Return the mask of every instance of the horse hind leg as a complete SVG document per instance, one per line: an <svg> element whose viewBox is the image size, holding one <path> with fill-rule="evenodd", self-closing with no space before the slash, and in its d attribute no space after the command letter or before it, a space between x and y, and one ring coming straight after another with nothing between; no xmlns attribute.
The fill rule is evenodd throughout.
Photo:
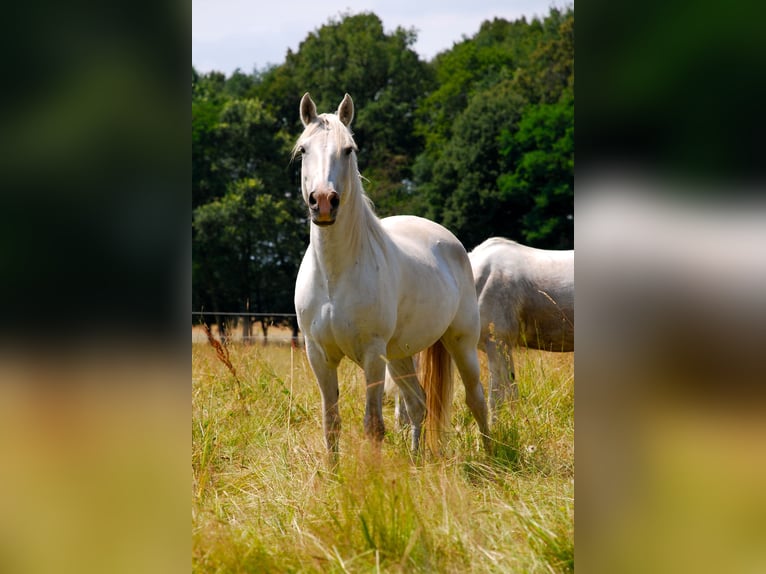
<svg viewBox="0 0 766 574"><path fill-rule="evenodd" d="M474 338L463 335L458 335L453 331L449 331L441 339L456 364L465 388L466 403L476 421L480 431L485 451L491 453L491 441L490 441L486 402L483 387L480 380L480 371L477 348Z"/></svg>
<svg viewBox="0 0 766 574"><path fill-rule="evenodd" d="M403 416L412 427L411 446L413 453L418 453L423 422L425 415L425 394L417 378L412 356L403 359L391 360L388 365L389 374L399 391L397 395L397 407L402 410L396 416ZM400 398L403 399L403 405L399 404Z"/></svg>
<svg viewBox="0 0 766 574"><path fill-rule="evenodd" d="M392 373L390 364L387 364L386 377L384 388L384 395L394 398L394 403L395 413L394 417L397 429L403 429L409 427L411 423L404 400L403 400L398 386L394 380L394 376Z"/></svg>

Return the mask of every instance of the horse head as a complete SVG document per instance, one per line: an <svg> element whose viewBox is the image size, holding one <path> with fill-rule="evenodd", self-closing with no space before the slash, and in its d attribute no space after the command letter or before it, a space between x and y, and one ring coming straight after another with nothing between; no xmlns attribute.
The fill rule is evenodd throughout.
<svg viewBox="0 0 766 574"><path fill-rule="evenodd" d="M307 91L301 100L300 107L300 118L305 129L297 142L293 152L294 156L300 155L302 163L301 174L301 184L303 197L309 209L311 221L317 226L328 226L334 223L346 195L355 191L352 187L359 177L355 153L357 148L349 128L354 116L354 105L350 96L346 93L335 114L317 114L316 106Z"/></svg>

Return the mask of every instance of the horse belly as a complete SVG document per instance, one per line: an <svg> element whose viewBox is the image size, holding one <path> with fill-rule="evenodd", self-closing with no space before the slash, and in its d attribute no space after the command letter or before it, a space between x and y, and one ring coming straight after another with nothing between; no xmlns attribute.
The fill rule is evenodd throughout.
<svg viewBox="0 0 766 574"><path fill-rule="evenodd" d="M524 331L524 338L519 342L529 348L555 352L574 352L574 331L572 319L566 313L545 313L528 316L522 320Z"/></svg>
<svg viewBox="0 0 766 574"><path fill-rule="evenodd" d="M398 359L414 355L432 345L445 333L447 325L442 329L438 328L426 331L418 329L406 329L396 333L389 341L387 347L386 354L388 359Z"/></svg>
<svg viewBox="0 0 766 574"><path fill-rule="evenodd" d="M453 320L457 309L457 302L452 302L450 297L445 298L411 297L400 304L397 315L396 328L388 343L387 356L392 359L407 357L419 352L435 343L446 332Z"/></svg>

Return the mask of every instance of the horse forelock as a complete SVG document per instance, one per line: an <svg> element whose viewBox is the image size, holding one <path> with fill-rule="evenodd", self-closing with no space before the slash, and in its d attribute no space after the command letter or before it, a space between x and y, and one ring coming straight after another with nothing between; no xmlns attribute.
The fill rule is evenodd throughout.
<svg viewBox="0 0 766 574"><path fill-rule="evenodd" d="M299 154L299 150L306 140L312 137L322 131L327 131L331 132L335 139L336 149L336 155L340 155L345 148L351 146L355 152L358 150L351 131L349 127L345 126L335 114L324 113L319 115L306 127L294 146L292 150L291 158L295 158Z"/></svg>
<svg viewBox="0 0 766 574"><path fill-rule="evenodd" d="M332 131L335 137L336 147L336 152L339 156L344 149L351 146L355 152L357 149L353 136L349 127L345 126L340 120L338 116L334 114L322 114L322 118L325 123L325 129Z"/></svg>

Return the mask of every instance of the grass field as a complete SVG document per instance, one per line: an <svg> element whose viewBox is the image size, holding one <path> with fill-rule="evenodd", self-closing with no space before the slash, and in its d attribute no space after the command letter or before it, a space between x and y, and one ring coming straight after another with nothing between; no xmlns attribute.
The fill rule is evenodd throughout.
<svg viewBox="0 0 766 574"><path fill-rule="evenodd" d="M404 431L395 430L392 401L383 405L387 434L380 451L366 440L363 433L364 373L348 360L340 364L341 458L338 474L329 474L321 424L319 391L302 350L283 345L231 345L230 357L236 376L218 358L209 344L193 344L192 495L192 567L195 572L569 572L574 570L574 355L521 350L515 356L521 398L514 408L502 411L492 431L496 450L490 458L482 452L476 424L464 404L462 386L457 382L451 432L442 458L428 456L414 463L409 456ZM488 379L482 354L482 381Z"/></svg>

